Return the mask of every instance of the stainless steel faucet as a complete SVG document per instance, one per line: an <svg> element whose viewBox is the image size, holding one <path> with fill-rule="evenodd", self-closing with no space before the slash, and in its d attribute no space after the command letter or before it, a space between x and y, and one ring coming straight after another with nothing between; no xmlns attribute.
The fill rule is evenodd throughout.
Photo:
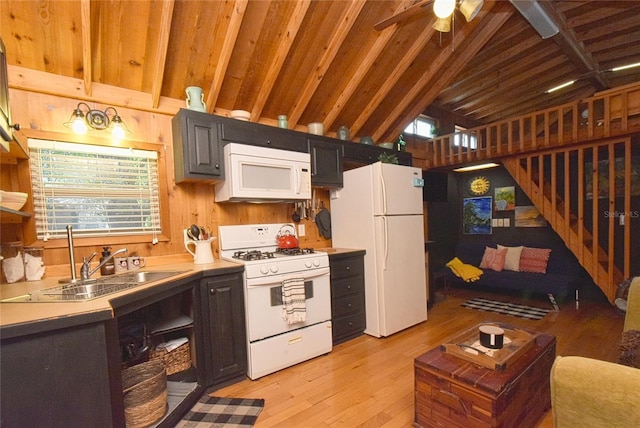
<svg viewBox="0 0 640 428"><path fill-rule="evenodd" d="M118 254L125 253L128 251L125 247L114 252L100 262L97 267L92 270L90 268L90 264L92 260L97 254L95 251L89 258L83 256L83 263L81 269L81 277L83 281L88 279L98 270L105 264Z"/></svg>
<svg viewBox="0 0 640 428"><path fill-rule="evenodd" d="M95 269L91 270L90 267L90 261L98 254L94 252L89 258L83 256L83 263L81 269L81 278L83 281L88 279L99 269L116 255L127 252L126 247L113 253L102 261ZM75 284L78 280L76 274L73 235L73 230L72 225L66 225L67 233L68 247L70 264L71 278L70 282Z"/></svg>

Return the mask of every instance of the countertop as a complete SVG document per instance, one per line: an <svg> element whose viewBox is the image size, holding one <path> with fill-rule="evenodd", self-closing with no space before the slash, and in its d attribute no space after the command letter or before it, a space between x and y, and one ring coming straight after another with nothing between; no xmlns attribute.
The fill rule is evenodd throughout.
<svg viewBox="0 0 640 428"><path fill-rule="evenodd" d="M62 318L77 317L89 321L97 321L111 319L114 315L113 300L137 293L148 295L150 289L156 288L161 289L163 284L176 281L193 276L194 278L206 271L220 271L220 274L244 270L241 264L215 259L213 263L196 265L192 262L160 263L154 266L150 263L142 271L183 271L185 272L167 279L152 282L105 296L82 302L60 303L0 303L0 327L3 339L7 337L7 329L14 327L25 327L31 324L47 321L58 321ZM39 281L20 282L0 285L0 299L4 299L23 295L34 291L57 286L60 277L45 278Z"/></svg>
<svg viewBox="0 0 640 428"><path fill-rule="evenodd" d="M58 303L0 303L0 328L3 338L14 336L8 332L16 327L14 331L29 332L36 332L42 326L35 326L40 323L50 321L52 325L63 324L74 324L104 321L114 317L114 306L113 302L137 293L143 296L149 296L149 290L156 288L161 291L162 285L170 281L174 282L185 278L194 277L206 271L219 271L220 275L227 272L242 271L242 264L216 259L213 263L195 265L188 257L170 257L171 263L165 258L154 259L148 257L146 266L141 271L184 271L184 273L174 276L169 279L155 281L105 296L82 302ZM39 281L27 281L8 284L0 284L0 300L23 295L35 291L57 286L63 277L50 277L46 277ZM330 257L360 252L364 253L363 249L333 248L316 248L316 250L327 252Z"/></svg>
<svg viewBox="0 0 640 428"><path fill-rule="evenodd" d="M336 255L351 253L363 252L363 255L365 250L361 249L336 248L330 248L326 247L324 248L316 248L317 251L326 252L329 256Z"/></svg>

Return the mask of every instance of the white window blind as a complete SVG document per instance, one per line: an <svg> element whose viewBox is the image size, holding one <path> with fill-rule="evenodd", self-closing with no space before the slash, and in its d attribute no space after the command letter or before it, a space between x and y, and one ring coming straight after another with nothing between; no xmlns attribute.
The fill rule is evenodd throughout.
<svg viewBox="0 0 640 428"><path fill-rule="evenodd" d="M66 225L73 225L74 236L101 236L150 235L154 237L160 232L159 190L157 152L153 151L29 139L30 165L35 211L37 238L44 240L66 237Z"/></svg>

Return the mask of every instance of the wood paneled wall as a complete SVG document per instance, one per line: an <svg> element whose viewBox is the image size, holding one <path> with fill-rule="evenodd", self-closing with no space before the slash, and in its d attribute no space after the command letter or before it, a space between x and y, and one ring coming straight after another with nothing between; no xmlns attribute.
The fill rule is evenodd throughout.
<svg viewBox="0 0 640 428"><path fill-rule="evenodd" d="M268 204L234 203L220 204L214 203L214 186L207 184L175 184L173 168L173 148L172 144L171 115L117 107L119 114L132 132L129 140L119 145L126 146L134 142L141 142L158 146L160 153L166 155L166 169L160 172L166 175L167 191L161 203L168 212L169 224L163 227L166 239L157 244L128 242L124 237L116 241L104 239L78 240L76 259L100 251L102 245L111 245L116 249L126 246L130 251L146 257L155 257L185 254L182 230L193 222L213 230L215 236L219 225L290 222L295 206L286 203ZM45 135L61 139L70 138L78 140L64 125L77 105L79 100L21 90L12 89L10 93L12 116L22 127L21 135L28 137L40 137ZM68 258L66 247L66 239L50 241L46 243L35 241L35 227L32 219L21 224L2 224L2 241L22 239L25 245L45 245L45 263L52 268L47 273L56 272L56 265L66 265ZM302 219L301 223L306 225L306 236L300 238L300 246L317 248L331 246L331 241L321 237L313 220ZM28 178L28 166L24 161L16 166L4 164L2 168L19 169L19 189L31 193ZM329 208L328 190L316 189L317 203L323 202ZM82 137L87 143L108 141L96 134L90 133ZM2 189L11 188L16 183L5 183L11 175L3 173ZM92 107L103 109L109 106L96 103L87 103ZM219 248L216 240L213 245L215 255L219 258ZM26 204L25 209L32 208L32 204Z"/></svg>

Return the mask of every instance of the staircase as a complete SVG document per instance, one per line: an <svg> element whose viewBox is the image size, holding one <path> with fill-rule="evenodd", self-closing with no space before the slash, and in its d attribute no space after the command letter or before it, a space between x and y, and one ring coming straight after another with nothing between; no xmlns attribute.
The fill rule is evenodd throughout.
<svg viewBox="0 0 640 428"><path fill-rule="evenodd" d="M640 219L637 202L632 205L632 195L638 201L640 193L640 82L597 94L588 99L454 134L439 137L422 145L407 146L414 158L413 164L424 169L449 169L453 166L491 161L501 162L550 225L563 240L608 299L613 303L619 282L630 276L632 255L639 259L640 254L631 252L632 235L637 241Z"/></svg>
<svg viewBox="0 0 640 428"><path fill-rule="evenodd" d="M582 146L572 149L563 149L516 156L502 160L504 166L550 225L612 303L615 298L617 284L630 275L632 250L630 246L633 223L637 229L637 212L631 209L632 186L630 182L631 176L632 143L630 138ZM607 177L621 177L616 181ZM628 183L620 182L629 179Z"/></svg>

